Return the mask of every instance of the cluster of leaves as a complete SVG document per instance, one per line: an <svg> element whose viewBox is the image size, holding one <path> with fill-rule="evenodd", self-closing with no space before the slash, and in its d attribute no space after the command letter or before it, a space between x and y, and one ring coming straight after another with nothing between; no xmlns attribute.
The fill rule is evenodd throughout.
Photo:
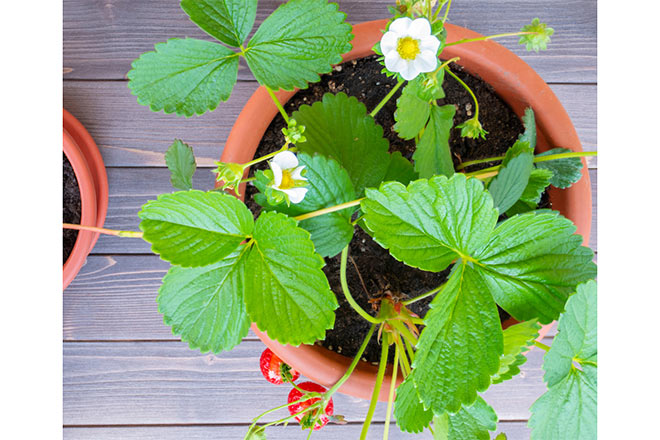
<svg viewBox="0 0 660 440"><path fill-rule="evenodd" d="M257 0L181 0L181 7L195 24L208 34L226 45L191 38L179 39L175 38L155 45L155 51L142 54L133 64L128 76L130 88L140 104L147 105L154 111L190 116L215 109L220 101L227 101L236 82L240 55L244 57L252 73L259 83L274 89L306 88L309 82L318 82L320 73L329 73L332 65L341 61L341 55L351 49L350 41L353 37L350 24L345 23L345 14L338 11L338 6L325 0L291 0L278 7L258 28L248 43L244 46L256 18ZM238 52L230 48L239 48Z"/></svg>
<svg viewBox="0 0 660 440"><path fill-rule="evenodd" d="M531 409L532 413L529 423L532 429L532 440L553 439L595 439L597 432L597 288L595 280L579 285L576 292L570 297L566 304L566 310L559 320L558 331L551 348L544 357L544 379L548 386L549 390L534 403Z"/></svg>
<svg viewBox="0 0 660 440"><path fill-rule="evenodd" d="M195 159L189 146L176 140L165 157L175 187L185 190L163 195L145 204L139 214L144 239L152 244L152 250L172 265L158 293L159 310L174 333L202 352L230 350L246 335L251 322L283 344L315 343L333 326L337 301L322 270L325 257L335 256L351 241L357 224L398 260L412 267L437 273L453 265L449 278L433 300L417 345L411 372L398 389L395 406L396 421L403 431L420 432L433 423L435 439L488 439L497 422L497 415L478 393L517 374L526 358L523 354L538 335L539 323L549 323L561 315L560 332L545 361L549 391L533 407L532 427L535 438L561 438L558 432L567 411L579 412L580 420L572 439L592 433L595 408L595 284L582 285L569 300L577 285L596 277L592 250L582 246L574 225L555 211L535 210L546 187L566 188L581 178L581 159L546 160L547 156L567 151L559 148L535 156L536 130L532 109L523 116L525 131L505 155L494 176L483 181L455 173L449 145L455 110L453 105L437 105L445 96L442 86L445 70L439 69L408 82L397 101L395 129L401 138L417 142L413 162L390 150L382 129L357 99L343 94L326 94L320 102L298 108L284 134L297 145L299 163L307 168L308 192L301 203L271 205L269 179L262 171L255 174L256 202L264 208L257 220L243 203L224 192L192 190ZM340 55L350 49L351 29L335 4L322 0L292 0L280 6L263 22L246 45L256 17L256 0L182 0L182 8L199 27L225 45L194 39L171 39L134 61L128 84L140 102L153 110L189 116L206 112L228 98L236 81L239 57L244 56L256 80L272 89L304 88L342 59ZM531 50L543 49L553 31L535 20L521 40ZM397 16L423 15L427 2L399 1ZM308 213L360 199L361 203L320 216L305 218ZM522 323L502 330L497 309L498 305ZM590 397L576 408L561 402L580 393ZM443 22L433 21L432 29L444 45ZM501 213L509 218L498 223Z"/></svg>
<svg viewBox="0 0 660 440"><path fill-rule="evenodd" d="M531 211L536 208L544 191L550 185L560 188L568 188L582 177L582 161L578 158L565 158L553 160L543 161L543 157L571 152L565 148L555 148L535 156L534 151L536 147L536 125L532 109L528 107L522 119L526 129L520 136L517 141L507 152L498 171L497 175L487 182L487 187L495 202L496 207L500 213L505 213L510 216Z"/></svg>
<svg viewBox="0 0 660 440"><path fill-rule="evenodd" d="M145 204L139 214L144 239L152 244L152 250L173 265L164 279L158 297L159 310L164 316L165 322L193 348L216 352L233 348L247 333L250 322L254 322L272 338L290 344L310 343L324 338L326 330L333 327L337 301L322 270L324 261L316 252L308 232L297 226L296 221L280 213L265 212L254 222L252 214L244 204L229 194L191 190L161 195L158 199Z"/></svg>

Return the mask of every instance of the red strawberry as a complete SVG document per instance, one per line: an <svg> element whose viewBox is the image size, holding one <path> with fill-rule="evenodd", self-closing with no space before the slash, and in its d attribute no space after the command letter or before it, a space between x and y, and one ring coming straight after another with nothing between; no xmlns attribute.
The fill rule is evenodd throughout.
<svg viewBox="0 0 660 440"><path fill-rule="evenodd" d="M315 432L327 424L334 411L334 406L331 398L325 408L317 423L314 427ZM297 414L303 411L314 403L322 400L318 397L314 397L295 404L289 405L288 409L291 415ZM303 429L311 428L318 410L317 409L294 417L301 425ZM325 393L327 389L313 382L304 382L297 385L301 389L312 392ZM295 402L301 399L304 393L295 388L289 393L287 403Z"/></svg>
<svg viewBox="0 0 660 440"><path fill-rule="evenodd" d="M270 382L277 385L282 384L289 378L292 381L299 379L300 373L292 369L289 365L285 363L267 347L263 352L260 358L260 366L263 376Z"/></svg>

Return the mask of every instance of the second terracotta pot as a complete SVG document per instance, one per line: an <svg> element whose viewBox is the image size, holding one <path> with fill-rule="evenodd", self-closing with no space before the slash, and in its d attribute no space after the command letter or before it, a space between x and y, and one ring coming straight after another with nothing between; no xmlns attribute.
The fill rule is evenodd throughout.
<svg viewBox="0 0 660 440"><path fill-rule="evenodd" d="M63 110L63 151L72 166L78 183L81 200L81 225L102 227L106 216L108 204L108 184L106 170L100 153L96 144L84 126L67 110ZM88 255L99 237L98 233L87 231L79 231L75 244L67 260L63 265L63 289L67 288L84 264Z"/></svg>
<svg viewBox="0 0 660 440"><path fill-rule="evenodd" d="M506 48L490 40L453 46L444 49L442 55L444 59L460 57L458 63L471 73L479 76L493 87L497 94L521 117L526 107L532 107L535 112L537 127L537 151L542 152L557 147L563 147L582 152L580 141L567 113L550 88L530 66ZM244 163L252 160L263 135L278 111L264 87L259 87L251 97L238 117L229 136L220 160L224 162ZM270 339L253 324L252 329L265 344L286 362L312 380L329 387L342 376L349 366L351 359L316 345L303 345L296 347L281 344ZM565 190L549 190L552 206L576 224L578 234L583 236L585 246L589 239L591 223L591 188L585 160L582 180ZM353 50L343 56L344 62L374 54L371 49L380 39L387 23L386 19L358 24L354 28ZM338 391L363 399L370 398L375 382L377 367L361 361L355 371ZM477 33L461 27L447 24L448 42L479 37ZM286 103L296 92L278 91L276 95L282 104ZM382 387L379 400L387 400L388 387ZM540 339L551 329L550 325L542 327ZM388 383L392 380L388 371L384 383ZM245 195L245 186L239 191Z"/></svg>

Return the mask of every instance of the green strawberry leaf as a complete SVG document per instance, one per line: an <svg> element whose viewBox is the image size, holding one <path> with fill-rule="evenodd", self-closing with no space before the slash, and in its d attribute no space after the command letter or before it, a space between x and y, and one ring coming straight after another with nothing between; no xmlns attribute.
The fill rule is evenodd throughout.
<svg viewBox="0 0 660 440"><path fill-rule="evenodd" d="M351 49L350 41L353 37L351 25L344 22L346 15L338 10L337 3L330 3L326 0L290 0L277 8L260 26L250 41L245 51L245 57L250 69L259 83L275 90L279 89L292 90L296 88L305 89L309 82L318 82L320 78L319 74L330 72L333 64L341 63L341 55Z"/></svg>
<svg viewBox="0 0 660 440"><path fill-rule="evenodd" d="M526 362L526 358L523 354L538 336L538 332L541 327L534 318L533 320L522 322L511 326L503 331L503 353L500 357L500 367L498 371L492 378L492 383L496 384L512 378L520 372L518 367Z"/></svg>
<svg viewBox="0 0 660 440"><path fill-rule="evenodd" d="M255 223L252 243L246 264L250 269L245 276L245 300L248 313L252 321L256 323L259 329L267 332L269 337L282 343L291 345L310 344L325 338L325 331L332 328L334 324L334 311L338 306L336 298L322 269L324 261L315 251L309 232L297 226L295 220L281 213L263 212Z"/></svg>
<svg viewBox="0 0 660 440"><path fill-rule="evenodd" d="M416 137L425 127L430 116L431 108L430 99L425 99L426 97L422 96L424 89L423 80L423 76L421 75L408 83L403 89L401 95L396 101L397 107L394 116L396 121L394 128L401 138L408 140Z"/></svg>
<svg viewBox="0 0 660 440"><path fill-rule="evenodd" d="M292 116L299 124L306 126L305 135L307 141L298 146L299 150L310 154L318 153L334 159L348 172L354 187L357 198L363 194L366 187L374 187L383 181L389 167L390 159L388 142L383 136L383 128L375 123L374 119L367 114L366 107L354 97L349 97L343 93L336 94L326 93L322 100L311 105L302 105Z"/></svg>
<svg viewBox="0 0 660 440"><path fill-rule="evenodd" d="M411 377L410 376L397 387L394 408L394 413L397 424L402 431L413 433L420 433L429 425L433 417L432 411L426 410L420 400Z"/></svg>
<svg viewBox="0 0 660 440"><path fill-rule="evenodd" d="M450 132L453 126L453 120L455 113L455 109L454 105L447 105L440 107L433 105L430 111L430 121L423 133L417 146L413 158L416 170L422 178L429 178L435 175L442 175L450 177L454 174L454 167L449 145L449 140Z"/></svg>
<svg viewBox="0 0 660 440"><path fill-rule="evenodd" d="M552 347L544 357L544 368L546 372L544 378L550 388L567 376L573 367L573 361L583 364L597 364L597 286L594 280L578 285L577 292L570 297L566 304L565 311L559 319L558 333L553 342Z"/></svg>
<svg viewBox="0 0 660 440"><path fill-rule="evenodd" d="M597 380L596 367L589 365L585 365L582 371L575 368L570 370L569 374L553 386L534 403L531 408L532 414L528 423L532 430L530 438L534 440L544 440L548 439L559 440L589 440L597 438Z"/></svg>
<svg viewBox="0 0 660 440"><path fill-rule="evenodd" d="M583 164L581 158L566 158L562 159L552 160L535 163L538 169L546 169L553 172L553 176L549 183L558 188L567 188L578 181L582 178L582 172ZM556 148L537 155L537 158L551 155L572 152L572 150L565 148Z"/></svg>
<svg viewBox="0 0 660 440"><path fill-rule="evenodd" d="M413 167L413 164L398 151L396 151L390 155L390 162L383 181L397 181L405 185L418 178L419 177Z"/></svg>
<svg viewBox="0 0 660 440"><path fill-rule="evenodd" d="M532 430L531 439L596 439L597 429L597 286L595 281L591 280L577 286L577 292L570 297L566 303L565 311L559 319L557 334L550 349L544 357L544 379L548 384L549 390L531 406L532 415L528 423Z"/></svg>
<svg viewBox="0 0 660 440"><path fill-rule="evenodd" d="M178 189L185 190L192 189L192 178L196 169L196 163L192 148L180 140L176 139L165 154L165 161L170 173L170 178L172 186Z"/></svg>
<svg viewBox="0 0 660 440"><path fill-rule="evenodd" d="M243 241L252 233L254 222L252 214L242 202L234 197L225 193L192 190L160 195L157 199L147 202L138 214L141 220L140 228L143 232L143 239L152 244L152 251L170 263L186 267L206 266L218 262L234 252Z"/></svg>
<svg viewBox="0 0 660 440"><path fill-rule="evenodd" d="M519 140L508 150L502 163L502 167L489 184L488 189L492 196L495 204L500 213L504 213L516 203L521 197L528 184L529 178L534 167L533 161L534 159L533 151L528 142Z"/></svg>
<svg viewBox="0 0 660 440"><path fill-rule="evenodd" d="M532 212L512 217L502 222L490 236L487 246L473 255L486 275L485 280L489 290L499 305L516 319L520 321L538 318L541 323L546 324L556 319L563 310L568 297L578 284L595 277L597 268L593 262L593 251L581 245L583 238L575 234L576 228L572 222L556 213L542 213Z"/></svg>
<svg viewBox="0 0 660 440"><path fill-rule="evenodd" d="M231 46L238 47L244 42L253 26L256 16L257 0L181 0L181 7L195 24L211 36Z"/></svg>
<svg viewBox="0 0 660 440"><path fill-rule="evenodd" d="M492 200L479 181L475 179L467 179L461 174L456 174L450 179L440 175L429 180L422 179L410 183L407 188L397 182L386 182L377 190L369 188L366 192L366 199L361 202L367 228L374 232L374 239L397 259L409 265L424 270L436 272L442 271L457 258L471 255L486 245L489 235L497 222L497 212L493 209Z"/></svg>
<svg viewBox="0 0 660 440"><path fill-rule="evenodd" d="M547 44L551 41L550 37L554 34L554 29L547 27L547 23L541 23L539 18L534 18L530 25L526 25L521 28L521 32L533 32L533 34L522 35L519 40L519 44L524 44L528 51L534 50L536 53L540 50L546 50Z"/></svg>
<svg viewBox="0 0 660 440"><path fill-rule="evenodd" d="M300 203L288 206L284 203L274 206L269 204L264 193L267 184L261 176L261 171L254 184L261 192L255 196L255 201L265 209L284 213L290 216L296 216L343 203L355 200L355 192L347 172L335 160L319 155L311 156L305 153L300 153L298 157L300 164L305 166L308 192ZM304 220L300 222L299 226L309 231L317 252L324 257L332 257L338 254L349 243L353 236L354 228L351 222L351 217L357 208L351 207L343 210Z"/></svg>
<svg viewBox="0 0 660 440"><path fill-rule="evenodd" d="M526 108L522 119L525 129L525 131L519 136L518 141L527 142L532 152L536 147L536 135L537 137L535 118L533 110L530 108Z"/></svg>
<svg viewBox="0 0 660 440"><path fill-rule="evenodd" d="M425 407L437 414L460 411L462 405L471 405L477 397L477 391L484 391L491 383L491 376L498 372L503 346L503 336L496 304L485 283L483 275L468 262L455 266L447 282L431 303L429 311L424 319L425 327L420 336L411 374L419 396Z"/></svg>
<svg viewBox="0 0 660 440"><path fill-rule="evenodd" d="M532 170L527 185L520 198L513 206L506 211L507 216L511 217L516 214L519 214L531 211L535 209L540 201L543 192L548 186L554 174L551 170L538 168Z"/></svg>
<svg viewBox="0 0 660 440"><path fill-rule="evenodd" d="M489 431L494 431L497 426L498 418L493 408L488 405L481 397L478 397L474 404L468 407L462 407L457 413L453 414L444 413L442 416L434 416L433 420L434 424L434 440L490 440L490 436Z"/></svg>
<svg viewBox="0 0 660 440"><path fill-rule="evenodd" d="M152 111L163 111L189 117L196 114L202 114L215 109L220 101L227 101L237 80L238 64L238 55L223 45L190 38L182 39L175 38L155 45L155 51L144 53L132 63L132 68L128 73L128 86L136 97L139 104L148 105Z"/></svg>
<svg viewBox="0 0 660 440"><path fill-rule="evenodd" d="M192 349L199 349L203 352L211 351L215 353L231 350L235 346L247 335L250 324L243 299L244 254L245 248L231 254L219 262L208 266L187 268L176 266L172 266L163 280L157 300L159 312L163 314L165 324L171 326L173 334L180 335L182 340L189 343Z"/></svg>

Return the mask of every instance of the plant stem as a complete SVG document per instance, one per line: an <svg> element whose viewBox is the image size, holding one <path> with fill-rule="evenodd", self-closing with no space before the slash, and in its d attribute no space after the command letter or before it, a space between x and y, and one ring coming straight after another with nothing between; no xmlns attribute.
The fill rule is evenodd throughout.
<svg viewBox="0 0 660 440"><path fill-rule="evenodd" d="M439 291L444 287L446 283L443 283L443 284L434 289L419 296L407 300L402 302L403 306L407 306L417 301L421 300L430 296L433 295Z"/></svg>
<svg viewBox="0 0 660 440"><path fill-rule="evenodd" d="M399 80L399 81L392 89L383 99L374 109L370 114L371 117L374 117L396 92L401 86L402 85L404 81L403 80Z"/></svg>
<svg viewBox="0 0 660 440"><path fill-rule="evenodd" d="M418 345L417 344L418 340L402 322L397 320L388 320L388 324L394 327L401 335L407 341L414 346Z"/></svg>
<svg viewBox="0 0 660 440"><path fill-rule="evenodd" d="M542 349L547 352L550 348L550 347L538 341L534 341L534 345L537 347Z"/></svg>
<svg viewBox="0 0 660 440"><path fill-rule="evenodd" d="M84 226L75 224L63 223L63 229L69 229L96 232L109 235L124 237L143 238L143 232L139 231L122 231L96 227L90 226Z"/></svg>
<svg viewBox="0 0 660 440"><path fill-rule="evenodd" d="M288 147L289 143L286 143L281 149L258 158L244 164L243 165L244 168L251 166L271 158L280 153L280 152L287 151L295 152L297 151L295 147L290 148Z"/></svg>
<svg viewBox="0 0 660 440"><path fill-rule="evenodd" d="M445 47L466 43L473 42L482 41L500 37L515 36L521 35L538 34L538 32L514 32L512 33L505 33L475 38L469 39L465 39L445 44Z"/></svg>
<svg viewBox="0 0 660 440"><path fill-rule="evenodd" d="M366 336L356 355L354 357L352 361L345 374L323 395L328 397L335 393L348 378L356 367L370 340L376 328L376 324L372 324L369 331Z"/></svg>
<svg viewBox="0 0 660 440"><path fill-rule="evenodd" d="M304 395L307 394L310 396L306 400L310 399L314 397L314 394L319 394L315 397L320 397L322 395L321 394L310 392L306 390L302 389L295 384L292 379L288 377L287 379L287 383L288 383L294 388L300 392Z"/></svg>
<svg viewBox="0 0 660 440"><path fill-rule="evenodd" d="M573 152L569 153L563 153L544 156L536 156L533 162L536 163L561 159L577 157L596 156L598 152ZM469 173L465 173L466 177L474 177L500 170L502 167L501 165L497 165L492 167L487 168L474 172Z"/></svg>
<svg viewBox="0 0 660 440"><path fill-rule="evenodd" d="M597 156L597 151L591 152L582 152L560 153L551 155L541 156L536 156L534 159L534 163L536 163L554 160L562 159L567 158L582 157Z"/></svg>
<svg viewBox="0 0 660 440"><path fill-rule="evenodd" d="M452 0L449 0L449 3L448 1L447 5L443 19L443 23L447 21L449 10L451 6Z"/></svg>
<svg viewBox="0 0 660 440"><path fill-rule="evenodd" d="M383 440L388 440L389 429L391 418L392 406L394 399L394 392L396 387L396 383L398 368L398 364L400 351L398 346L395 346L395 354L393 364L393 371L390 386L388 398L388 402L386 414L386 418L384 428Z"/></svg>
<svg viewBox="0 0 660 440"><path fill-rule="evenodd" d="M364 217L364 215L362 215L360 216L350 223L354 226L358 224L356 223L359 223Z"/></svg>
<svg viewBox="0 0 660 440"><path fill-rule="evenodd" d="M366 199L363 197L355 200L319 210L293 217L295 220L300 221L311 218L330 213L338 211L354 206L358 206L362 200Z"/></svg>
<svg viewBox="0 0 660 440"><path fill-rule="evenodd" d="M456 75L450 70L448 66L447 66L443 69L451 76L465 88L471 96L474 102L475 106L475 112L473 118L474 119L478 120L479 110L479 105L476 96L466 83L464 82Z"/></svg>
<svg viewBox="0 0 660 440"><path fill-rule="evenodd" d="M274 91L267 86L265 86L268 93L273 101L277 107L280 113L284 119L288 126L289 122L289 118L285 110L280 102L276 96L275 97Z"/></svg>
<svg viewBox="0 0 660 440"><path fill-rule="evenodd" d="M410 364L406 355L404 341L398 337L395 339L395 343L400 353L399 361L401 368L402 373L404 377L410 374L411 369Z"/></svg>
<svg viewBox="0 0 660 440"><path fill-rule="evenodd" d="M365 440L373 416L380 392L380 389L383 381L388 358L388 352L389 346L385 341L382 346L379 366L370 404L366 418L361 431L360 440Z"/></svg>
<svg viewBox="0 0 660 440"><path fill-rule="evenodd" d="M408 354L408 358L410 363L408 367L410 372L412 369L412 362L413 362L415 358L415 354L412 347L410 345L406 340L402 340L403 344L405 347Z"/></svg>
<svg viewBox="0 0 660 440"><path fill-rule="evenodd" d="M380 324L383 320L374 317L370 315L359 306L352 296L349 289L347 282L346 272L348 251L348 244L342 251L341 257L340 276L340 280L343 292L347 300L353 309L361 316L366 320L374 324Z"/></svg>
<svg viewBox="0 0 660 440"><path fill-rule="evenodd" d="M249 434L256 425L259 419L268 414L277 411L277 410L287 408L292 405L303 402L310 399L309 397L305 397L296 401L275 407L268 410L262 413L253 419L253 423L249 428L244 439L247 438L247 434ZM295 415L290 415L290 416L278 420L274 422L271 422L263 426L262 425L262 429L295 417ZM303 410L300 414L304 413L308 408L306 408L304 412ZM311 404L309 408L313 408Z"/></svg>
<svg viewBox="0 0 660 440"><path fill-rule="evenodd" d="M536 157L535 158L534 162L540 162L552 160L556 160L565 158L582 157L586 157L597 156L597 152L593 151L594 152L582 152L560 153L551 155ZM494 157L469 161L463 162L458 165L456 169L459 170L463 169L469 166L485 163L496 161L502 161L506 156L498 156Z"/></svg>

